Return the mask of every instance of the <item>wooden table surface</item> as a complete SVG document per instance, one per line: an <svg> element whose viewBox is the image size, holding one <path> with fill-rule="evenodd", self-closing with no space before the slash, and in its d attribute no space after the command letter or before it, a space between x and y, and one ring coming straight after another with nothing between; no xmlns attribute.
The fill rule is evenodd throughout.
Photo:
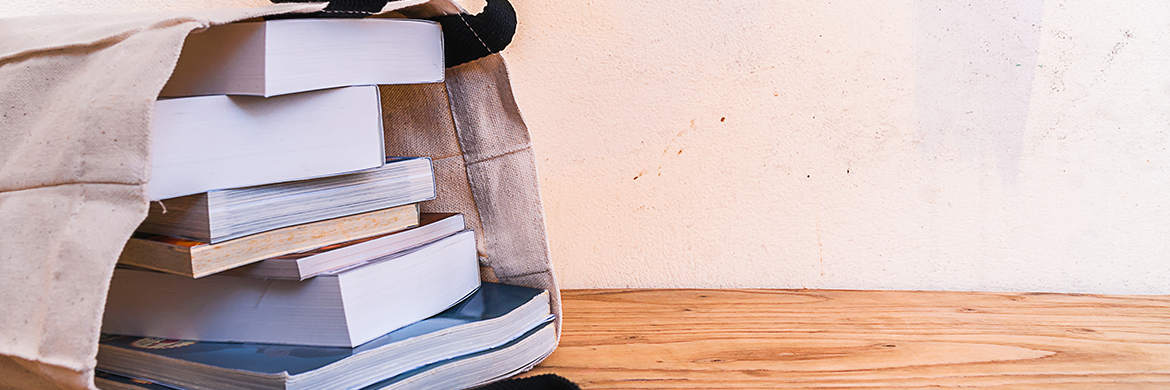
<svg viewBox="0 0 1170 390"><path fill-rule="evenodd" d="M802 290L568 290L564 292L564 329L558 350L529 374L556 373L578 383L584 389L638 388L645 389L858 388L924 388L945 387L1051 389L1170 388L1170 296L1125 296L1009 293L906 292Z"/></svg>

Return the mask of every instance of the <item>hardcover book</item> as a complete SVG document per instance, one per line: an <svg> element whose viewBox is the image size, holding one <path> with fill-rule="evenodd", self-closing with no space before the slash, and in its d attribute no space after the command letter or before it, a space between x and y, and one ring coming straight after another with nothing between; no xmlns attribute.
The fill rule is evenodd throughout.
<svg viewBox="0 0 1170 390"><path fill-rule="evenodd" d="M116 268L109 289L102 326L103 332L127 335L209 341L352 347L362 344L396 329L439 313L472 293L480 284L474 232L467 230L416 248L317 276L305 281L269 280L220 275L196 279L144 270Z"/></svg>
<svg viewBox="0 0 1170 390"><path fill-rule="evenodd" d="M237 23L215 26L188 36L172 75L160 93L162 97L208 95L253 95L267 97L298 92L353 85L408 84L442 82L444 75L444 51L441 28L437 23L424 20L369 18L365 19L292 19Z"/></svg>
<svg viewBox="0 0 1170 390"><path fill-rule="evenodd" d="M385 161L379 92L373 85L308 92L269 98L246 96L206 96L157 100L155 104L152 122L150 178L146 187L150 200L164 199L228 188L244 187L334 175L382 166Z"/></svg>

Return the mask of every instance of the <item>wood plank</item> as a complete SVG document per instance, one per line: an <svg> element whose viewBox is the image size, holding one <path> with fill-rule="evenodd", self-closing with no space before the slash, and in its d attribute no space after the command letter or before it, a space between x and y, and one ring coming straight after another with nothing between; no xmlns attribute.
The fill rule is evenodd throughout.
<svg viewBox="0 0 1170 390"><path fill-rule="evenodd" d="M936 387L1101 389L1106 388L1170 388L1170 297L1019 293L911 292L797 290L567 290L562 293L565 316L561 343L556 352L529 374L557 373L589 389L612 389L895 388L902 389Z"/></svg>

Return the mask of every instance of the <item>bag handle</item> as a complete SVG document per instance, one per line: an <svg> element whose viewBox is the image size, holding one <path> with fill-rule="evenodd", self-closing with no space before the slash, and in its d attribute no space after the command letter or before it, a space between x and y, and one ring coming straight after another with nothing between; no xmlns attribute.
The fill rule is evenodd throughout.
<svg viewBox="0 0 1170 390"><path fill-rule="evenodd" d="M515 10L507 0L486 0L486 5L482 12L476 15L471 15L464 13L438 16L428 19L440 23L444 35L445 51L445 67L449 68L479 59L503 50L511 42L516 30L517 22ZM315 13L279 15L268 19L297 18L361 18L380 12L390 0L332 0L323 10ZM275 3L299 3L322 2L318 0L269 0Z"/></svg>

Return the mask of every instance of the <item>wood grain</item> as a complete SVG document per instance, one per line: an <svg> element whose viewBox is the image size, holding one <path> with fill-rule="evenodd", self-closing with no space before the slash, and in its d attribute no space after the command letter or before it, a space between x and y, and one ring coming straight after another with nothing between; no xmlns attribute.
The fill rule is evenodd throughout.
<svg viewBox="0 0 1170 390"><path fill-rule="evenodd" d="M589 389L895 388L900 389L950 387L990 388L1067 389L1137 388L1170 389L1170 296L1120 296L1020 293L909 292L791 290L567 290L562 293L565 315L562 341L556 352L529 374L557 373Z"/></svg>

